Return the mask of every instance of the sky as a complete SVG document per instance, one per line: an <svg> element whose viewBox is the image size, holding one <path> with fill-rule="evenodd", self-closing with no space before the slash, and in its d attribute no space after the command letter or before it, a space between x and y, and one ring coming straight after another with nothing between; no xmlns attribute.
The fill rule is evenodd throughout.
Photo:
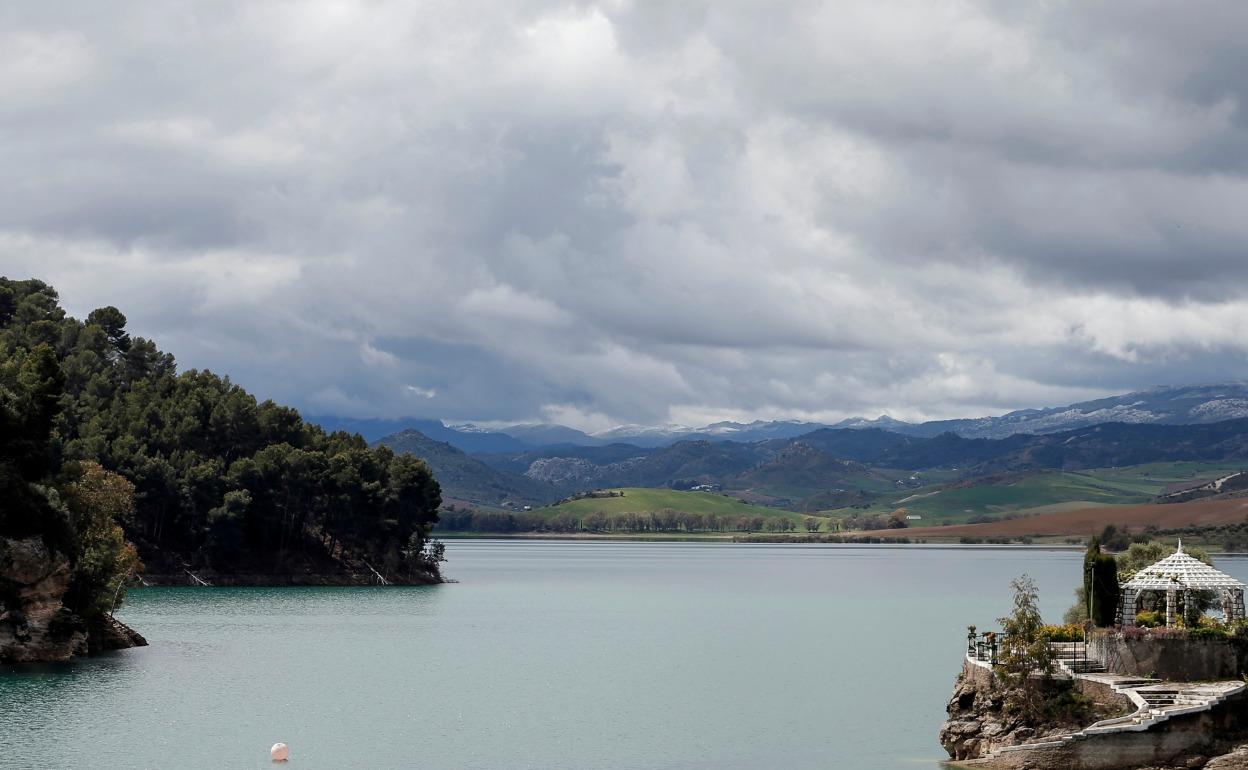
<svg viewBox="0 0 1248 770"><path fill-rule="evenodd" d="M743 2L352 1L47 2L0 7L0 275L49 281L75 316L107 304L124 310L132 333L153 338L182 365L225 373L257 394L317 414L369 417L418 416L487 423L551 421L593 431L625 423L699 425L722 419L952 418L1064 403L1158 385L1248 378L1248 47L1248 5L1230 2Z"/></svg>

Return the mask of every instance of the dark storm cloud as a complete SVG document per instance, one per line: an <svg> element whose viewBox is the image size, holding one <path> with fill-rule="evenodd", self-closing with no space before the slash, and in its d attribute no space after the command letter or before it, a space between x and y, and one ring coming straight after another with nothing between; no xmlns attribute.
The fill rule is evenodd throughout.
<svg viewBox="0 0 1248 770"><path fill-rule="evenodd" d="M522 2L180 2L24 4L0 12L0 273L46 277L78 314L106 302L123 307L137 333L155 336L187 365L223 370L259 393L320 412L491 420L557 419L595 429L619 422L708 421L727 417L954 416L1072 400L1135 387L1248 376L1248 244L1244 51L1237 38L1248 12L1228 3L792 3Z"/></svg>

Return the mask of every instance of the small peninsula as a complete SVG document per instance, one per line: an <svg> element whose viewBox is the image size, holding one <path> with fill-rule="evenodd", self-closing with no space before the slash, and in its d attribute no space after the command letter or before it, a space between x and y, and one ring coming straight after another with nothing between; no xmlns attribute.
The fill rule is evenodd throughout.
<svg viewBox="0 0 1248 770"><path fill-rule="evenodd" d="M115 307L102 307L80 321L65 314L54 289L41 281L0 279L0 582L0 662L56 661L101 650L145 644L142 637L112 617L130 584L227 585L425 584L441 582L442 545L429 537L441 502L440 488L424 461L383 448L370 448L360 435L326 431L303 421L297 410L258 400L225 377L197 369L178 373L172 356L126 331L126 317Z"/></svg>
<svg viewBox="0 0 1248 770"><path fill-rule="evenodd" d="M1248 623L1245 619L1244 583L1215 569L1205 552L1186 553L1180 541L1172 554L1160 543L1138 542L1116 557L1101 551L1099 540L1092 538L1084 561L1084 581L1063 626L1044 625L1039 615L1035 583L1025 576L1014 581L1014 611L1000 620L1002 631L983 631L968 626L967 650L938 738L954 766L1014 770L1160 770L1171 768L1248 769Z"/></svg>

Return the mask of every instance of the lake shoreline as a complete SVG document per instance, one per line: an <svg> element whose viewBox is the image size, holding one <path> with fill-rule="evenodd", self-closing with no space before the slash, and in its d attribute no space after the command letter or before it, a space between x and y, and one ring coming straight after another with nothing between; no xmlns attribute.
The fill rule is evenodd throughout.
<svg viewBox="0 0 1248 770"><path fill-rule="evenodd" d="M373 575L364 573L346 574L304 574L286 575L264 574L220 574L204 572L196 572L194 577L188 574L145 574L141 576L141 584L132 588L151 587L188 586L211 587L255 587L272 588L293 587L410 586L438 585L447 582L444 578L423 580L388 580L383 584Z"/></svg>
<svg viewBox="0 0 1248 770"><path fill-rule="evenodd" d="M450 533L438 535L438 539L450 542L498 541L569 542L693 543L720 544L748 546L772 545L793 546L834 546L914 548L1016 549L1077 551L1082 552L1086 546L1061 543L979 543L969 544L956 541L927 540L920 542L869 542L867 538L842 542L830 541L812 541L796 537L787 539L743 540L731 535L667 535L580 533Z"/></svg>
<svg viewBox="0 0 1248 770"><path fill-rule="evenodd" d="M691 533L687 534L643 533L598 533L520 532L502 533L480 532L434 532L436 539L448 541L505 540L660 542L708 542L747 545L771 544L782 545L836 545L955 546L971 548L1053 549L1082 551L1086 547L1084 542L1072 543L1056 538L1025 543L960 542L960 538L943 538L925 537L907 542L896 542L897 536L890 536L894 542L870 542L874 535L864 533L844 536L846 542L812 540L806 535L764 535L757 539L745 540L740 533ZM1213 555L1248 555L1248 551L1235 551L1219 550L1216 545L1192 539L1191 544L1203 547ZM1190 542L1185 535L1184 542Z"/></svg>

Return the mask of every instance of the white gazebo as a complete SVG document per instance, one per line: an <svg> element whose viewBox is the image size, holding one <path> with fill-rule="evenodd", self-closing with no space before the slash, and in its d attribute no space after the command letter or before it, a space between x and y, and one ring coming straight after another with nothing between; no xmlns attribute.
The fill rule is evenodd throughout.
<svg viewBox="0 0 1248 770"><path fill-rule="evenodd" d="M1178 592L1182 591L1190 600L1190 593L1216 592L1221 599L1224 616L1227 622L1245 618L1244 592L1245 584L1184 553L1180 539L1176 552L1139 572L1122 586L1118 620L1122 626L1135 626L1137 602L1141 593L1151 591L1166 592L1166 626L1174 626Z"/></svg>

